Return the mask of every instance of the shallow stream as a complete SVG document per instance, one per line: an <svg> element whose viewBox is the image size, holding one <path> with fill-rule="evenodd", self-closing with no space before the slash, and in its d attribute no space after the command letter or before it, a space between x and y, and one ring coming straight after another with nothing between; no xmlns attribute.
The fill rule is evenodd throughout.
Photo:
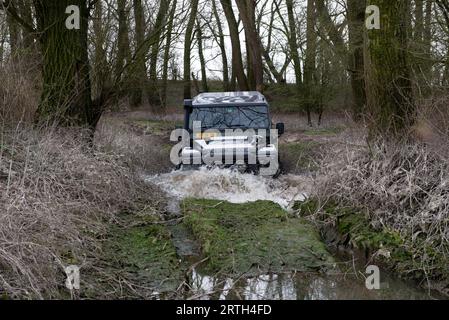
<svg viewBox="0 0 449 320"><path fill-rule="evenodd" d="M381 290L368 290L365 284L367 275L364 261L359 261L353 257L333 252L336 263L336 270L326 274L318 273L302 273L262 274L255 276L241 275L233 278L207 273L201 267L202 258L200 247L188 229L182 224L174 223L170 228L178 255L192 266L187 276L189 283L185 291L185 297L191 299L239 299L252 300L275 299L289 300L344 299L435 299L440 297L435 293L420 289L417 284L400 280L381 269ZM260 200L273 201L289 212L295 202L305 200L313 187L313 179L305 176L284 175L275 180L268 178L235 172L224 169L216 169L210 170L202 169L198 171L174 172L146 178L161 188L167 193L170 199L168 211L175 216L180 216L179 202L185 198L210 199L227 201L233 203L245 203Z"/></svg>

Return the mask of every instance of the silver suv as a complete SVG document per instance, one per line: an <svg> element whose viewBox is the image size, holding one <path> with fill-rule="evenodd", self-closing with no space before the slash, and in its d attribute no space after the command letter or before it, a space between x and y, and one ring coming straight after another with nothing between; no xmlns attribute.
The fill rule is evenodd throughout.
<svg viewBox="0 0 449 320"><path fill-rule="evenodd" d="M185 111L184 128L189 134L190 142L181 149L181 166L184 170L205 166L231 167L236 168L240 171L273 176L278 176L281 170L279 162L278 145L278 136L284 134L284 123L278 123L274 129L271 120L268 101L260 92L228 92L224 93L204 93L199 95L192 100L185 100L184 105Z"/></svg>

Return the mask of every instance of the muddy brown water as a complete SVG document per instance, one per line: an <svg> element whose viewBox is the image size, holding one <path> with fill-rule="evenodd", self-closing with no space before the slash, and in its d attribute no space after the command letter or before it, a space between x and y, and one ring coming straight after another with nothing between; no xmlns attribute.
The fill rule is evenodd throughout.
<svg viewBox="0 0 449 320"><path fill-rule="evenodd" d="M381 290L368 290L365 284L367 275L365 262L343 252L332 252L338 266L337 271L328 274L314 273L302 273L262 274L255 276L241 276L233 278L206 273L201 267L201 249L188 229L182 224L173 222L169 227L173 236L173 242L180 258L191 266L185 278L189 280L183 297L187 299L202 299L225 300L229 299L256 300L317 300L378 299L403 300L442 299L436 292L421 289L418 284L399 279L384 270L380 271ZM179 201L187 197L222 200L236 203L250 202L258 200L269 200L277 203L288 211L295 201L306 199L307 195L313 187L313 180L302 176L284 176L276 180L224 170L216 169L190 172L175 172L146 178L147 180L158 185L166 191L171 200L167 209L175 217L180 217Z"/></svg>

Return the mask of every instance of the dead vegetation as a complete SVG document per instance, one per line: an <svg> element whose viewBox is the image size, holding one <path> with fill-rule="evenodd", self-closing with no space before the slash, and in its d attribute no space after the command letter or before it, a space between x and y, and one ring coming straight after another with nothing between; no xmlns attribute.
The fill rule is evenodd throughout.
<svg viewBox="0 0 449 320"><path fill-rule="evenodd" d="M79 129L37 130L23 127L11 132L3 131L0 156L0 187L1 191L0 214L0 295L7 298L59 298L68 293L64 286L64 267L73 264L81 266L81 271L88 270L91 265L102 253L101 241L107 232L110 225L114 223L121 212L137 211L154 206L158 197L155 189L146 184L131 171L120 156L102 153L86 147L84 132Z"/></svg>
<svg viewBox="0 0 449 320"><path fill-rule="evenodd" d="M405 277L412 277L424 280L426 285L435 287L443 292L449 293L449 271L447 267L449 262L449 157L447 139L444 132L435 129L448 127L441 123L442 117L437 115L438 123L428 118L419 122L426 124L426 130L432 131L425 136L432 139L415 139L407 143L379 143L367 146L362 130L348 135L346 143L329 151L321 171L322 175L316 194L323 204L330 202L342 208L353 208L368 216L372 227L376 230L387 230L399 233L407 250L412 253L407 262L407 267L401 271Z"/></svg>

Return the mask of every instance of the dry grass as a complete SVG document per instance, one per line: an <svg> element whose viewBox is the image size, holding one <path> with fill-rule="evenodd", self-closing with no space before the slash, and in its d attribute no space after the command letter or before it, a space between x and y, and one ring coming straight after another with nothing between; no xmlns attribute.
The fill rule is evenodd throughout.
<svg viewBox="0 0 449 320"><path fill-rule="evenodd" d="M123 211L136 211L145 206L156 206L151 198L157 198L157 191L145 184L131 172L120 157L97 152L86 146L83 130L75 129L44 130L40 131L22 127L14 132L4 132L2 136L0 158L0 187L1 191L0 214L0 295L12 298L60 298L64 292L65 266L75 264L81 266L81 272L89 267L101 253L101 238L107 231L108 225L115 221L118 214Z"/></svg>
<svg viewBox="0 0 449 320"><path fill-rule="evenodd" d="M173 170L174 166L170 161L170 153L172 145L169 142L170 132L165 133L161 136L150 134L146 134L144 128L134 125L134 119L127 115L121 116L117 115L107 115L103 116L97 127L95 135L95 145L101 150L108 153L120 154L126 161L127 165L137 171L147 174L164 173Z"/></svg>
<svg viewBox="0 0 449 320"><path fill-rule="evenodd" d="M412 260L408 262L408 267L403 271L406 275L418 272L428 279L438 281L442 291L448 290L449 280L449 270L447 266L449 262L449 155L441 150L449 150L447 140L441 139L437 149L433 144L419 142L407 143L380 143L369 148L364 141L363 130L347 136L347 143L330 151L322 169L323 177L316 192L317 196L324 202L331 199L343 207L352 207L368 213L373 228L397 231L405 241L408 251L413 253Z"/></svg>

